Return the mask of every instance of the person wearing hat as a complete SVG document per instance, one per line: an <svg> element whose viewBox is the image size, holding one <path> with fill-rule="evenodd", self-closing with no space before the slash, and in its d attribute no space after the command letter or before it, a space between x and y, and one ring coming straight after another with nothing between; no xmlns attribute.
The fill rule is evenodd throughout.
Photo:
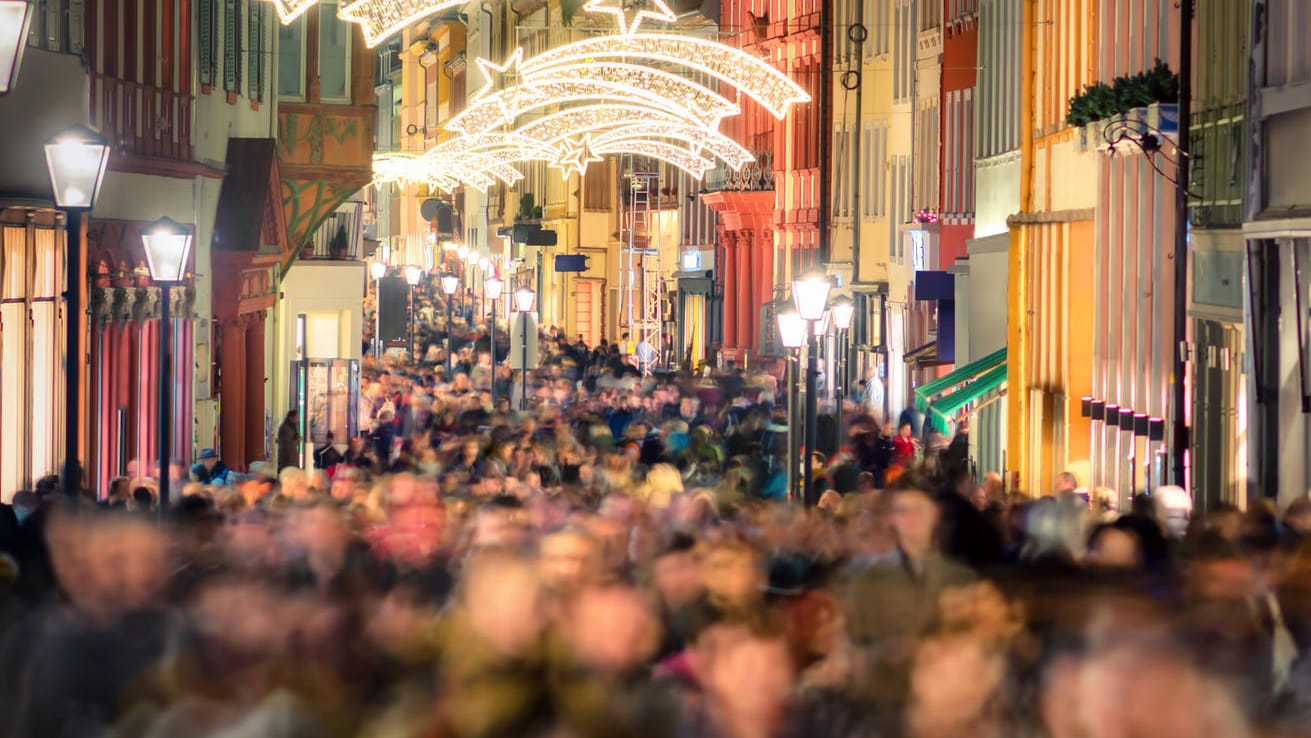
<svg viewBox="0 0 1311 738"><path fill-rule="evenodd" d="M208 485L227 485L230 481L231 472L221 460L214 448L205 448L200 452L197 463L192 466L191 473L197 482Z"/></svg>

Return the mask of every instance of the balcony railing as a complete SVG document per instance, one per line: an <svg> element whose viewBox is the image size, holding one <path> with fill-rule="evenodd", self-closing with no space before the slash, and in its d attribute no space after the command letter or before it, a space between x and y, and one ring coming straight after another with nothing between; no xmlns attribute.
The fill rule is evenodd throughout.
<svg viewBox="0 0 1311 738"><path fill-rule="evenodd" d="M772 167L772 151L753 151L756 160L747 164L736 172L721 162L707 174L704 188L708 191L774 191L774 173Z"/></svg>
<svg viewBox="0 0 1311 738"><path fill-rule="evenodd" d="M327 217L323 223L313 234L308 245L312 247L311 258L321 260L356 260L362 257L363 226L362 221L364 203L360 201L348 201Z"/></svg>

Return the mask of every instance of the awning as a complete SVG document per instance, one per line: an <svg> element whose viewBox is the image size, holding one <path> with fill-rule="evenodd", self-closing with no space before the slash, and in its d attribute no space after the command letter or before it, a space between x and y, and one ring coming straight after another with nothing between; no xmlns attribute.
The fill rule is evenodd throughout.
<svg viewBox="0 0 1311 738"><path fill-rule="evenodd" d="M937 347L937 341L934 340L911 350L904 354L903 359L905 363L914 363L922 359L927 358L936 357Z"/></svg>
<svg viewBox="0 0 1311 738"><path fill-rule="evenodd" d="M943 433L947 432L949 423L954 419L961 409L972 403L981 402L985 404L1005 393L1007 378L1007 364L1002 362L965 386L930 403L928 407L929 420L933 428Z"/></svg>
<svg viewBox="0 0 1311 738"><path fill-rule="evenodd" d="M916 409L924 413L935 396L946 392L957 385L976 380L982 375L1000 365L1004 365L1007 359L1007 349L1003 348L995 352L968 364L964 365L941 377L916 388L914 392Z"/></svg>

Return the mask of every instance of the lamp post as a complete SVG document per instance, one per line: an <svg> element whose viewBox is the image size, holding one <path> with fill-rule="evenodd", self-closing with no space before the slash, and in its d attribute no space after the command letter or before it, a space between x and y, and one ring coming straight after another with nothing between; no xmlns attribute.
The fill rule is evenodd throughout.
<svg viewBox="0 0 1311 738"><path fill-rule="evenodd" d="M527 410L527 347L529 314L532 310L536 295L533 289L525 285L517 290L515 296L516 306L521 315L521 410Z"/></svg>
<svg viewBox="0 0 1311 738"><path fill-rule="evenodd" d="M408 296L409 309L408 324L408 338L411 361L417 362L414 325L416 316L414 306L414 294L422 275L422 270L419 266L410 265L405 268L404 273L406 281L409 287Z"/></svg>
<svg viewBox="0 0 1311 738"><path fill-rule="evenodd" d="M503 288L503 281L494 274L484 280L484 292L491 305L491 310L489 319L490 327L490 359L492 375L491 380L491 399L493 410L496 406L496 378L497 360L496 329L496 304Z"/></svg>
<svg viewBox="0 0 1311 738"><path fill-rule="evenodd" d="M159 516L162 521L167 517L170 493L171 423L173 394L172 357L172 327L170 313L171 287L182 284L193 238L189 230L167 217L163 217L150 225L142 236L143 244L151 279L161 290L160 301L161 311L158 353L158 382L157 435L159 451Z"/></svg>
<svg viewBox="0 0 1311 738"><path fill-rule="evenodd" d="M26 0L0 0L0 95L7 93L16 83L23 56L34 6Z"/></svg>
<svg viewBox="0 0 1311 738"><path fill-rule="evenodd" d="M447 272L441 276L440 281L442 291L446 298L447 308L446 342L447 364L447 370L448 378L453 374L453 299L459 287L460 278L453 272Z"/></svg>
<svg viewBox="0 0 1311 738"><path fill-rule="evenodd" d="M817 358L818 344L815 333L807 330L807 355L805 417L805 453L803 465L803 498L806 505L815 505L815 488L813 476L813 456L815 452L818 431L817 416L817 388L818 362ZM811 274L792 281L792 294L795 307L801 318L813 324L822 321L831 285L827 277L822 274Z"/></svg>
<svg viewBox="0 0 1311 738"><path fill-rule="evenodd" d="M383 348L381 334L381 293L380 284L387 271L387 264L380 260L375 260L370 265L370 273L375 285L375 320L374 353L375 359L380 362L382 361Z"/></svg>
<svg viewBox="0 0 1311 738"><path fill-rule="evenodd" d="M82 249L83 213L92 210L103 181L110 151L109 142L96 131L82 126L75 126L46 143L44 147L55 205L67 213L66 293L65 416L66 434L63 479L64 492L72 498L79 492L82 474L79 459L81 369L81 317L84 310L82 299L85 277Z"/></svg>
<svg viewBox="0 0 1311 738"><path fill-rule="evenodd" d="M797 417L797 355L801 347L805 343L806 323L794 309L777 312L776 319L782 345L787 349L785 385L788 393L787 456L787 465L788 499L795 499L797 494L797 475L800 463L797 457L798 448L797 443L798 435L795 429Z"/></svg>
<svg viewBox="0 0 1311 738"><path fill-rule="evenodd" d="M846 343L850 326L854 316L855 308L854 301L848 296L843 295L833 301L830 311L836 332L835 351L837 363L835 371L836 421L839 449L846 438L844 424L844 413L845 391L847 384L848 349Z"/></svg>

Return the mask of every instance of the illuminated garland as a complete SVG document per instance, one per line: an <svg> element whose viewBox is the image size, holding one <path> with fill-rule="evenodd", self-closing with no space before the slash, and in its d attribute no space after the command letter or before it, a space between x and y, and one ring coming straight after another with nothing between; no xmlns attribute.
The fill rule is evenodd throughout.
<svg viewBox="0 0 1311 738"><path fill-rule="evenodd" d="M355 0L340 7L338 15L343 20L361 25L366 46L373 48L383 41L410 25L438 12L463 6L467 0Z"/></svg>
<svg viewBox="0 0 1311 738"><path fill-rule="evenodd" d="M620 100L650 105L686 117L704 126L716 126L721 119L740 112L737 105L718 94L685 78L650 67L625 64L596 63L560 70L558 74L525 76L522 83L498 93L487 94L488 85L476 95L471 105L446 124L446 129L454 133L473 133L509 124L521 116L537 109L595 99Z"/></svg>
<svg viewBox="0 0 1311 738"><path fill-rule="evenodd" d="M558 159L550 164L550 166L561 170L563 177L567 179L574 171L583 176L590 162L591 163L603 161L603 157L597 156L593 150L590 134L584 134L580 141L566 140L563 144L563 149Z"/></svg>
<svg viewBox="0 0 1311 738"><path fill-rule="evenodd" d="M305 13L310 7L316 4L319 0L271 0L279 17L280 21L283 25L288 25Z"/></svg>
<svg viewBox="0 0 1311 738"><path fill-rule="evenodd" d="M625 0L590 0L582 10L617 16L620 34L578 40L528 59L518 48L502 63L476 59L486 83L471 97L468 107L444 126L456 136L419 155L375 155L375 182L422 183L448 190L459 184L485 189L497 180L511 185L523 177L511 164L531 160L545 161L567 178L608 154L635 154L665 161L698 179L715 164L708 154L736 171L754 159L748 151L718 130L723 118L740 113L737 103L693 79L712 78L755 100L780 120L792 104L810 101L808 94L788 77L758 57L714 41L666 33L638 33L645 21L673 22L677 18L662 0L648 0L644 8L625 7ZM421 2L400 0L387 18L399 18ZM349 5L353 21L362 16L355 10L384 0L357 0ZM428 0L429 9L461 4L452 0ZM386 15L376 9L371 17Z"/></svg>

